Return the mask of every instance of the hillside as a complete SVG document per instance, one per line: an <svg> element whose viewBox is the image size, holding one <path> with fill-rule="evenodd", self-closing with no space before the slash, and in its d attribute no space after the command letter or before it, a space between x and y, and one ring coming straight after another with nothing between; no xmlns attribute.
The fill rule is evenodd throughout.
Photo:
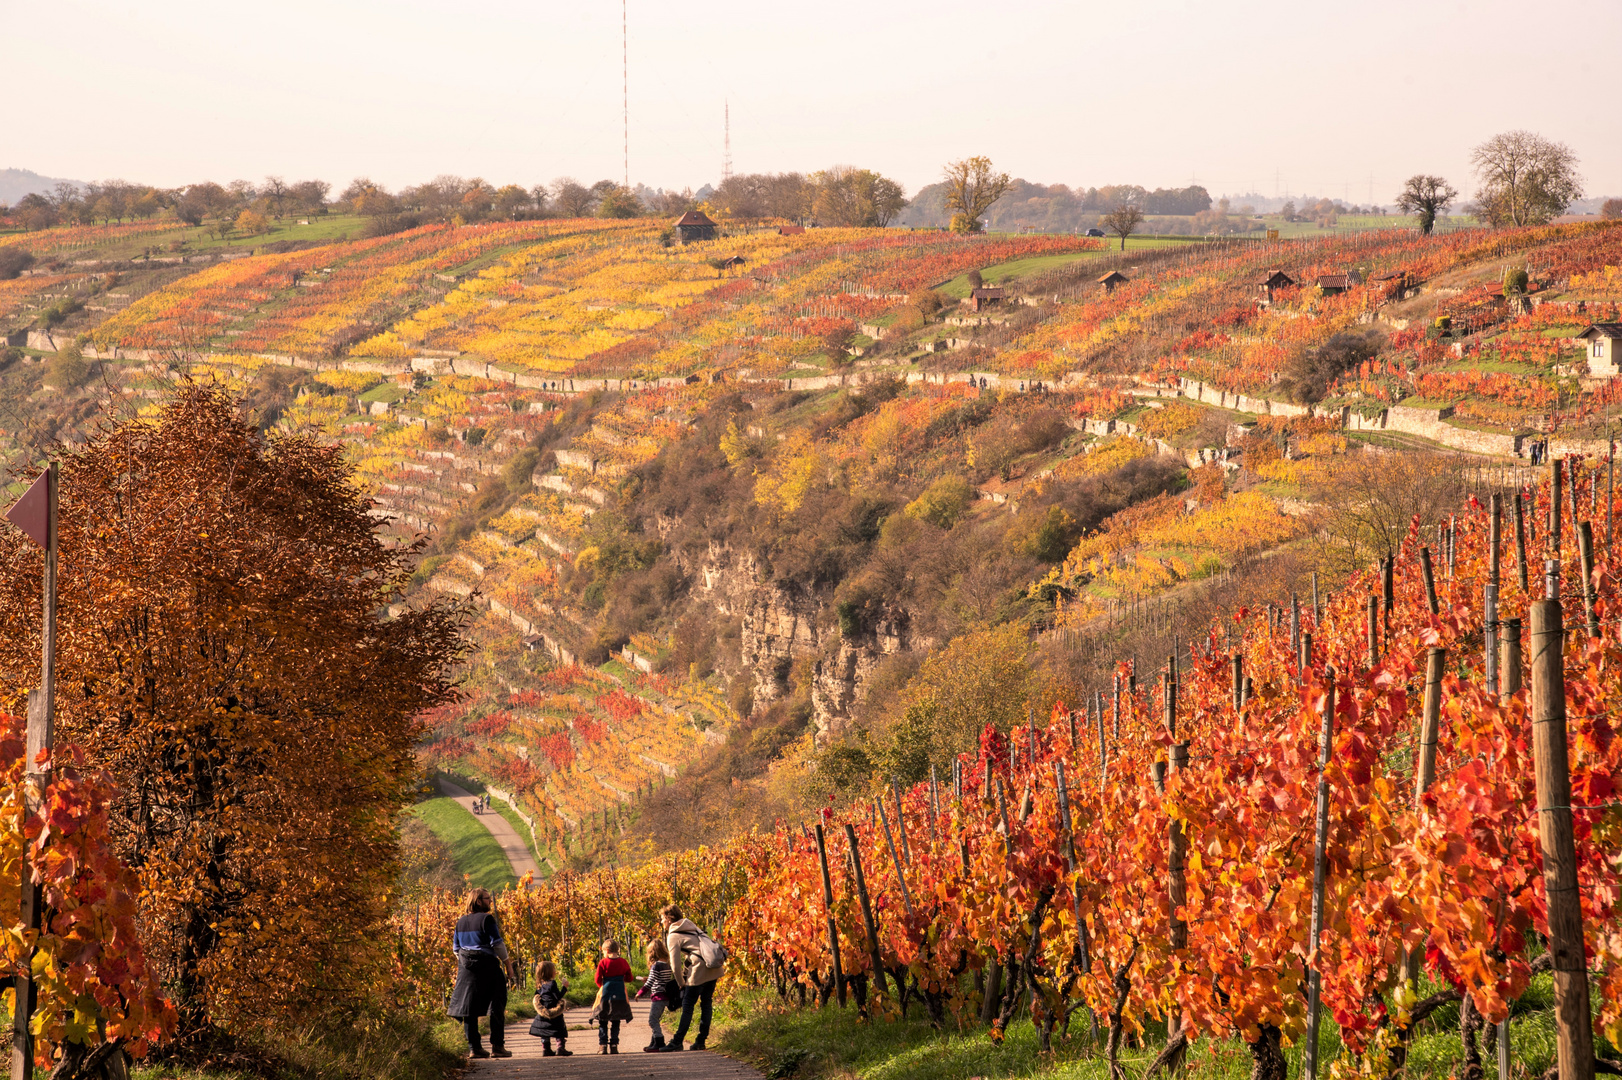
<svg viewBox="0 0 1622 1080"><path fill-rule="evenodd" d="M1337 489L1430 513L1488 467L1515 469L1535 434L1549 432L1556 453L1597 449L1616 406L1610 382L1586 380L1576 330L1618 316L1622 227L1591 225L1426 237L1393 230L1330 240L1198 242L1119 253L1075 236L957 237L931 230L729 230L712 242L669 246L663 221L554 220L420 229L353 241L336 222L310 238L211 243L169 221L0 234L33 261L0 287L0 324L11 346L0 372L0 427L11 460L84 430L105 406L152 413L178 378L214 378L239 391L265 427L318 430L344 446L389 538L427 537L416 580L423 594L474 596L480 608L462 701L426 717L425 763L483 779L533 816L550 866L629 857L794 812L873 773L916 770L916 725L950 730L953 692L1008 726L1050 688L1075 697L1105 684L1117 655L1164 656L1199 615L1301 595L1360 564L1390 536L1337 510ZM979 310L967 303L971 271L1008 291ZM1525 296L1495 290L1511 267L1528 271ZM1098 279L1114 269L1126 280L1107 292Z"/></svg>

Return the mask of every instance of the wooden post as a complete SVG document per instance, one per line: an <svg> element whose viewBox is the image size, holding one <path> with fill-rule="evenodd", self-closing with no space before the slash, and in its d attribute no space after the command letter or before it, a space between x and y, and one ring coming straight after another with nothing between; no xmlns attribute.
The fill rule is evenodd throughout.
<svg viewBox="0 0 1622 1080"><path fill-rule="evenodd" d="M868 940L872 975L877 993L887 993L887 987L870 900L860 857L857 836L854 826L847 822L844 826L851 856L860 907Z"/></svg>
<svg viewBox="0 0 1622 1080"><path fill-rule="evenodd" d="M1595 1075L1588 979L1585 957L1572 823L1563 672L1563 612L1559 600L1547 600L1531 604L1531 641L1533 741L1540 845L1542 852L1548 911L1549 942L1555 991L1558 1069L1561 1078L1590 1078Z"/></svg>
<svg viewBox="0 0 1622 1080"><path fill-rule="evenodd" d="M1500 642L1500 693L1504 695L1512 695L1519 692L1523 685L1522 651L1521 640L1521 619L1515 618L1504 620L1501 625Z"/></svg>
<svg viewBox="0 0 1622 1080"><path fill-rule="evenodd" d="M1237 712L1243 707L1243 656L1236 652L1231 658L1232 674L1232 693L1234 706Z"/></svg>
<svg viewBox="0 0 1622 1080"><path fill-rule="evenodd" d="M1102 712L1100 708L1097 718L1097 724L1100 760L1100 792L1107 790L1108 763L1108 749Z"/></svg>
<svg viewBox="0 0 1622 1080"><path fill-rule="evenodd" d="M25 779L25 813L31 815L40 811L54 762L48 757L54 748L54 671L56 646L59 466L50 461L45 472L45 547L42 578L42 646L40 686L27 692ZM30 963L34 949L26 947L15 983L11 1080L31 1080L34 1046L29 1022L36 1003ZM43 908L41 889L33 884L31 869L25 857L19 866L21 892L20 923L32 931L39 927ZM42 750L48 756L45 764L38 763Z"/></svg>
<svg viewBox="0 0 1622 1080"><path fill-rule="evenodd" d="M896 871L905 909L909 919L915 914L908 887L904 877L902 861L897 857L897 851L882 798L876 798L875 803L883 828L887 846Z"/></svg>
<svg viewBox="0 0 1622 1080"><path fill-rule="evenodd" d="M1298 670L1298 678L1303 678L1311 666L1312 658L1313 635L1309 632L1304 632L1301 636L1300 648L1297 658Z"/></svg>
<svg viewBox="0 0 1622 1080"><path fill-rule="evenodd" d="M1432 647L1428 652L1421 721L1415 766L1414 804L1417 809L1425 792L1434 780L1439 728L1441 685L1446 663L1446 648Z"/></svg>
<svg viewBox="0 0 1622 1080"><path fill-rule="evenodd" d="M1519 586L1523 594L1529 594L1529 579L1524 507L1521 490L1517 488L1514 498L1514 509L1518 579Z"/></svg>
<svg viewBox="0 0 1622 1080"><path fill-rule="evenodd" d="M910 847L908 842L904 818L904 810L901 790L898 777L893 775L892 783L897 809L896 829L900 833L901 841L900 845L903 861L910 864Z"/></svg>
<svg viewBox="0 0 1622 1080"><path fill-rule="evenodd" d="M1120 734L1120 677L1118 671L1113 675L1113 683L1111 704L1112 712L1112 738L1119 740Z"/></svg>
<svg viewBox="0 0 1622 1080"><path fill-rule="evenodd" d="M1555 559L1559 558L1562 535L1562 496L1561 492L1562 474L1562 459L1556 458L1551 461L1551 470L1549 526L1546 548Z"/></svg>
<svg viewBox="0 0 1622 1080"><path fill-rule="evenodd" d="M1292 652L1298 650L1301 631L1300 608L1297 596L1292 591L1291 598L1291 608L1290 639Z"/></svg>
<svg viewBox="0 0 1622 1080"><path fill-rule="evenodd" d="M1326 691L1320 735L1319 759L1320 769L1317 793L1313 897L1312 897L1307 1029L1302 1054L1301 1076L1308 1080L1315 1080L1317 1068L1321 980L1318 952L1323 929L1329 796L1327 768L1332 752L1335 703L1336 697L1332 671L1326 670Z"/></svg>
<svg viewBox="0 0 1622 1080"><path fill-rule="evenodd" d="M1187 841L1182 820L1171 820L1168 831L1169 848L1168 869L1168 896L1172 909L1169 927L1169 944L1174 951L1187 948L1187 922L1177 915L1177 909L1186 903L1186 867ZM1186 767L1188 760L1188 742L1179 742L1172 745L1170 753L1172 770L1180 771Z"/></svg>
<svg viewBox="0 0 1622 1080"><path fill-rule="evenodd" d="M1319 597L1318 578L1318 574L1315 569L1311 574L1312 586L1313 621L1315 628L1321 617L1321 610Z"/></svg>
<svg viewBox="0 0 1622 1080"><path fill-rule="evenodd" d="M1169 670L1164 674L1163 687L1164 725L1169 733L1175 736L1176 730L1177 686L1173 673Z"/></svg>
<svg viewBox="0 0 1622 1080"><path fill-rule="evenodd" d="M1595 562L1591 521L1582 521L1578 527L1578 543L1583 577L1582 584L1582 593L1587 631L1589 638L1598 638L1600 634L1595 607L1596 597L1594 582Z"/></svg>
<svg viewBox="0 0 1622 1080"><path fill-rule="evenodd" d="M1367 598L1367 627L1368 665L1371 670L1378 664L1379 654L1379 602L1377 596L1370 594Z"/></svg>
<svg viewBox="0 0 1622 1080"><path fill-rule="evenodd" d="M1501 495L1494 493L1490 498L1489 541L1489 581L1484 587L1484 677L1488 693L1497 693L1499 681L1498 670L1498 600L1500 580L1501 518L1502 514Z"/></svg>
<svg viewBox="0 0 1622 1080"><path fill-rule="evenodd" d="M1389 554L1382 562L1382 597L1384 612L1384 630L1386 638L1390 639L1392 614L1395 605L1394 584L1394 572L1395 554Z"/></svg>
<svg viewBox="0 0 1622 1080"><path fill-rule="evenodd" d="M1079 897L1075 891L1076 863L1073 828L1069 805L1065 768L1062 760L1055 762L1055 774L1062 828L1065 836L1065 850L1071 883L1074 916L1076 921L1081 966L1083 973L1091 973L1092 967L1086 926L1081 915Z"/></svg>
<svg viewBox="0 0 1622 1080"><path fill-rule="evenodd" d="M1431 615L1439 614L1439 604L1435 584L1434 569L1429 549L1422 546L1420 550L1420 555L1422 578L1425 590L1428 609Z"/></svg>
<svg viewBox="0 0 1622 1080"><path fill-rule="evenodd" d="M1012 835L1010 826L1004 789L1001 777L997 776L995 780L995 794L1004 838L1005 854L1010 857L1012 856Z"/></svg>

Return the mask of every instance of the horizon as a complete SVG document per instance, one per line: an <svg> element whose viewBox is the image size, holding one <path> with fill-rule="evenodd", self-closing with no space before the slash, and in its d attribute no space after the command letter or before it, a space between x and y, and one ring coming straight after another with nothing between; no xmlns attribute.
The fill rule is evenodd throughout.
<svg viewBox="0 0 1622 1080"><path fill-rule="evenodd" d="M1169 2L1091 16L1055 3L1018 14L1043 34L1009 40L1007 16L965 45L959 35L981 9L950 0L928 24L899 9L839 3L815 26L718 0L679 11L627 3L631 184L672 191L720 183L728 107L734 173L812 171L847 162L896 178L912 197L950 160L983 153L1012 176L1040 184L1205 187L1214 197L1307 195L1388 206L1409 174L1443 174L1468 198L1476 189L1469 149L1498 132L1523 127L1573 147L1588 198L1622 191L1622 115L1580 87L1608 49L1571 53L1565 34L1532 45L1499 32L1512 6L1497 0L1469 16L1376 3L1348 27L1340 12L1296 9L1262 0L1191 10ZM134 17L99 0L87 0L78 41L56 38L42 9L20 10L12 22L18 35L42 42L16 64L23 85L52 85L75 125L37 125L13 136L10 167L87 182L118 178L170 188L206 179L323 178L339 189L359 175L396 189L448 173L530 186L568 176L586 182L624 179L620 10L494 8L503 32L432 22L423 4L382 25L357 3L295 7L279 25L301 30L301 53L275 32L256 36L188 1ZM1586 0L1562 6L1560 26L1583 26L1588 39L1622 45L1622 7ZM1503 101L1506 70L1532 89L1576 81L1563 98L1541 89ZM458 58L481 57L478 86L454 76ZM284 78L243 77L261 67L279 69ZM873 50L852 49L852 24ZM1369 81L1370 65L1402 74ZM1220 113L1189 107L1216 100Z"/></svg>

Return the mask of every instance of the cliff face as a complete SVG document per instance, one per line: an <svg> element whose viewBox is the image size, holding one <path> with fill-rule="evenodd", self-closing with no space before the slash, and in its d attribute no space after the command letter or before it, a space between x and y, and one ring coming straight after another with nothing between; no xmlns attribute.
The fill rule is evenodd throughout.
<svg viewBox="0 0 1622 1080"><path fill-rule="evenodd" d="M709 606L715 615L741 621L741 663L752 676L756 703L768 703L789 692L795 662L810 658L811 699L818 736L837 732L850 722L873 673L886 657L916 647L904 615L879 620L874 628L850 639L843 636L832 610L832 590L811 590L774 581L752 554L713 542L698 563L683 568L692 579L692 602Z"/></svg>

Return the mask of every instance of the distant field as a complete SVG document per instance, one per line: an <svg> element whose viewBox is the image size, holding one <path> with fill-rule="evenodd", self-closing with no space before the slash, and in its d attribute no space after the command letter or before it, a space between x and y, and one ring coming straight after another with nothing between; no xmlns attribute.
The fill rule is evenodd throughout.
<svg viewBox="0 0 1622 1080"><path fill-rule="evenodd" d="M496 840L478 819L450 798L438 797L417 804L411 812L425 822L438 838L449 846L459 871L468 877L472 884L495 890L516 884L516 876Z"/></svg>

